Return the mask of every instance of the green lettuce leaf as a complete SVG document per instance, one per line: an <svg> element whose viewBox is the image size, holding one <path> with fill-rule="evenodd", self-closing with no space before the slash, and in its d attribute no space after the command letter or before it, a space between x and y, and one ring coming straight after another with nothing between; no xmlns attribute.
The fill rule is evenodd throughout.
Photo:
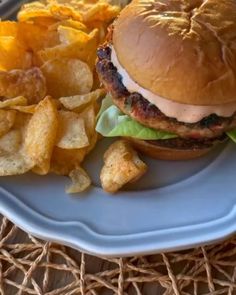
<svg viewBox="0 0 236 295"><path fill-rule="evenodd" d="M227 136L234 142L236 143L236 130L233 130L226 132Z"/></svg>
<svg viewBox="0 0 236 295"><path fill-rule="evenodd" d="M160 131L144 126L123 113L114 105L112 105L112 102L108 95L103 101L99 114L96 129L96 131L103 135L105 137L119 137L117 136L131 137L144 140L152 140L169 139L177 137L176 135L168 132Z"/></svg>
<svg viewBox="0 0 236 295"><path fill-rule="evenodd" d="M108 108L113 105L112 99L110 94L107 94L103 100L102 101L100 109L97 115L97 119L99 118L104 111Z"/></svg>

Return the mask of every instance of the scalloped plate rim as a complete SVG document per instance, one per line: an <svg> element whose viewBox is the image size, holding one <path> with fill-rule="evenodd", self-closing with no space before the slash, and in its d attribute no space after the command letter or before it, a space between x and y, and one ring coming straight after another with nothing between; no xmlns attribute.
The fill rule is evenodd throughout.
<svg viewBox="0 0 236 295"><path fill-rule="evenodd" d="M76 221L70 221L66 222L54 220L44 216L19 200L16 196L1 188L0 195L3 196L3 194L9 198L2 202L3 206L0 208L0 212L20 228L39 238L49 241L55 241L90 254L100 256L115 257L119 256L142 255L152 254L165 251L166 252L186 249L199 246L203 244L210 244L214 242L220 241L232 235L236 232L236 203L226 216L205 223L162 230L153 231L135 234L121 235L114 236L97 233L82 222ZM161 241L162 234L167 235L169 230L172 234L172 239L168 241L167 240ZM188 239L188 233L195 230L198 234L195 238ZM207 232L199 235L200 230L204 230ZM148 238L152 239L153 243L147 243ZM128 238L131 244L124 243ZM118 242L124 245L115 246ZM215 227L219 230L210 230Z"/></svg>

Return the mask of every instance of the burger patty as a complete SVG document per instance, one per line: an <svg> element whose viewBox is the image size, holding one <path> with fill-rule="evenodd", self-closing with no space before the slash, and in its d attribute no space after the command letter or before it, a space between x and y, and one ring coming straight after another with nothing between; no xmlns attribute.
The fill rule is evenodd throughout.
<svg viewBox="0 0 236 295"><path fill-rule="evenodd" d="M215 138L220 137L223 133L236 127L236 114L230 117L222 117L212 114L196 123L188 123L180 122L174 118L168 117L159 110L158 107L152 104L139 93L130 93L122 83L122 78L111 61L111 51L110 44L106 43L98 48L97 54L98 58L96 65L96 69L99 76L100 80L111 94L114 102L123 112L142 124L148 127L169 132L174 133L183 138L191 138L195 139L208 138Z"/></svg>
<svg viewBox="0 0 236 295"><path fill-rule="evenodd" d="M158 146L167 148L171 148L181 150L195 150L212 148L214 146L218 143L223 143L227 138L227 137L224 133L222 136L212 139L199 140L195 139L187 138L189 139L180 138L176 138L164 140L149 140L148 143Z"/></svg>

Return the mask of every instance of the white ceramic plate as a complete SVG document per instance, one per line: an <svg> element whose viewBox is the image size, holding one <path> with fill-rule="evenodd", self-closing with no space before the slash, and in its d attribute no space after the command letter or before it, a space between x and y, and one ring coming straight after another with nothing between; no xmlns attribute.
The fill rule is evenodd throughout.
<svg viewBox="0 0 236 295"><path fill-rule="evenodd" d="M103 192L99 186L99 173L102 163L102 156L105 149L110 142L103 139L89 158L85 165L93 179L93 187L86 193L76 196L69 196L64 193L64 186L68 182L67 178L52 175L44 177L29 174L24 176L0 178L0 211L20 227L36 236L49 240L53 240L96 255L119 256L142 254L189 248L223 239L236 231L236 146L231 143L214 151L207 156L193 161L181 162L156 161L149 159L145 159L149 167L149 171L141 181L129 187L129 191L124 191L112 196Z"/></svg>
<svg viewBox="0 0 236 295"><path fill-rule="evenodd" d="M64 193L64 189L67 179L62 177L52 175L44 177L28 174L23 176L0 178L0 212L9 218L20 227L38 237L59 242L87 252L99 255L116 256L124 256L182 249L212 242L222 239L234 233L236 228L236 145L232 144L219 148L202 159L186 162L168 162L145 159L149 167L149 172L141 181L129 187L129 191L121 192L114 196L105 194L99 186L99 174L102 164L102 157L105 149L110 142L104 139L89 158L85 165L93 179L93 187L86 194L75 196L69 196ZM4 18L12 16L24 1L18 0L5 0L0 3L0 16Z"/></svg>

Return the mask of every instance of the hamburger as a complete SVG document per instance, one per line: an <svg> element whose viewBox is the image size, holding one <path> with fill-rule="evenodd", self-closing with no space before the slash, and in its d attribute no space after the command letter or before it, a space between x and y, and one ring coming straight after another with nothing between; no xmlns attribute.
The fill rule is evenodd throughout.
<svg viewBox="0 0 236 295"><path fill-rule="evenodd" d="M101 82L109 93L108 97L103 101L97 125L97 131L104 136L119 136L126 137L138 149L155 158L171 160L183 160L195 158L204 155L217 145L225 141L229 136L235 141L236 117L236 0L197 0L193 1L181 0L134 0L122 10L120 14L111 27L105 43L98 48L96 68Z"/></svg>

